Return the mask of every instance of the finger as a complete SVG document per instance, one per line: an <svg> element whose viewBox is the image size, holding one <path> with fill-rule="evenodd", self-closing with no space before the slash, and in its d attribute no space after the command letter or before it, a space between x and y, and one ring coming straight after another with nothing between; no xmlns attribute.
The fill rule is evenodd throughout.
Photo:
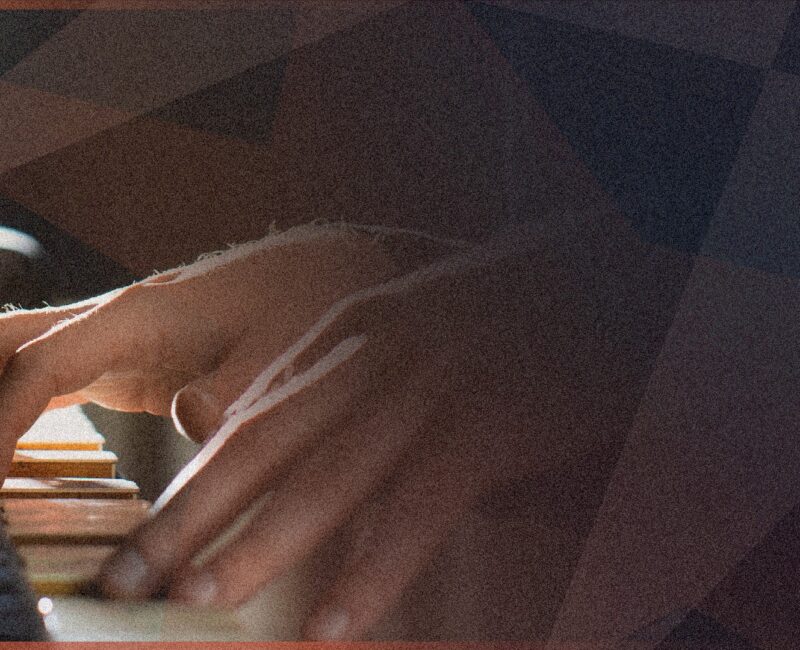
<svg viewBox="0 0 800 650"><path fill-rule="evenodd" d="M309 365L309 359L316 360L337 341L345 340L352 331L372 330L368 318L374 319L375 313L362 314L363 309L352 309L345 317L333 307L301 336L285 349L281 355L274 354L276 333L261 331L237 347L217 369L201 377L177 393L172 404L171 415L177 430L196 442L204 442L218 427L223 419L247 409L262 395L289 380L297 368Z"/></svg>
<svg viewBox="0 0 800 650"><path fill-rule="evenodd" d="M89 386L73 394L110 409L127 412L145 412L160 416L169 416L172 402L176 392L195 376L192 372L167 369L145 368L125 371L120 373L106 373Z"/></svg>
<svg viewBox="0 0 800 650"><path fill-rule="evenodd" d="M202 443L220 427L225 409L241 395L268 363L261 338L252 337L239 344L215 370L202 376L179 390L173 397L170 413L176 429L182 434L198 443Z"/></svg>
<svg viewBox="0 0 800 650"><path fill-rule="evenodd" d="M63 408L76 405L86 404L89 400L84 397L79 393L73 393L68 395L53 397L48 403L45 410L51 410Z"/></svg>
<svg viewBox="0 0 800 650"><path fill-rule="evenodd" d="M306 387L293 393L264 413L251 416L246 421L227 422L175 479L154 506L158 514L141 528L106 564L98 579L99 586L107 595L126 598L142 598L152 595L169 579L176 568L183 565L215 537L264 490L290 460L344 417L351 407L357 407L367 389L375 390L363 380L374 360L365 353L348 359Z"/></svg>
<svg viewBox="0 0 800 650"><path fill-rule="evenodd" d="M0 344L0 352L5 351L11 353L24 343L40 336L59 323L70 319L108 302L130 288L123 287L112 290L100 295L79 301L55 307L49 306L38 309L13 309L0 314L0 326L10 342Z"/></svg>
<svg viewBox="0 0 800 650"><path fill-rule="evenodd" d="M126 356L141 355L147 347L143 339L147 328L129 326L124 312L115 301L89 310L65 322L61 322L43 335L25 344L9 360L0 381L0 430L6 445L14 441L28 429L53 397L72 393L87 385Z"/></svg>
<svg viewBox="0 0 800 650"><path fill-rule="evenodd" d="M175 345L175 336L163 308L163 290L156 285L139 284L111 294L115 298L100 304L69 320L60 322L44 334L22 346L9 361L0 380L0 430L3 436L2 445L8 446L27 430L53 397L70 394L87 386L106 372L119 368L156 367L174 356L174 350L167 350L168 345ZM207 343L200 335L191 345L198 347Z"/></svg>
<svg viewBox="0 0 800 650"><path fill-rule="evenodd" d="M345 564L340 577L323 600L323 604L304 626L304 638L332 640L360 638L396 601L403 590L419 572L441 542L487 485L486 458L481 459L475 448L461 443L455 437L444 444L438 441L422 449L416 449L417 454L411 457L404 473L381 501L364 511L355 524L355 531L362 544Z"/></svg>
<svg viewBox="0 0 800 650"><path fill-rule="evenodd" d="M202 568L186 567L170 591L171 598L199 605L235 606L250 598L264 585L305 556L348 518L353 509L384 479L406 447L414 438L426 410L423 400L404 390L402 400L395 399L372 417L346 426L326 439L309 458L303 458L240 535Z"/></svg>
<svg viewBox="0 0 800 650"><path fill-rule="evenodd" d="M7 358L13 354L21 345L40 336L61 321L74 317L96 306L97 302L86 302L58 307L49 307L33 310L18 310L10 311L0 314L0 327L3 333L3 339L0 343L0 357Z"/></svg>

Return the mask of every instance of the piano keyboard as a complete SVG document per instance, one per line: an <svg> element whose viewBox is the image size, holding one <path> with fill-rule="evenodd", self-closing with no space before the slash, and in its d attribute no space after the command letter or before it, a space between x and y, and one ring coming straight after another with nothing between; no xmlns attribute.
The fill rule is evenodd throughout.
<svg viewBox="0 0 800 650"><path fill-rule="evenodd" d="M103 436L97 432L80 409L75 407L61 409L43 414L31 428L17 443L17 450L69 450L98 451L102 450L105 443Z"/></svg>
<svg viewBox="0 0 800 650"><path fill-rule="evenodd" d="M18 442L10 473L0 488L1 521L0 526L0 640L41 640L49 637L61 641L135 641L184 640L230 641L255 640L234 613L194 609L163 602L117 603L81 596L116 545L147 516L149 504L139 497L139 489L133 481L116 478L117 456L103 449L105 441L77 406L46 413Z"/></svg>
<svg viewBox="0 0 800 650"><path fill-rule="evenodd" d="M133 499L138 498L139 490L135 483L121 479L85 479L64 477L47 479L27 478L9 478L5 480L0 491L0 499L21 498L41 498L45 499L60 498L76 498Z"/></svg>
<svg viewBox="0 0 800 650"><path fill-rule="evenodd" d="M138 498L138 489L134 483L116 478L117 455L103 449L104 439L76 406L44 414L18 442L9 474L0 491L4 511L6 531L23 561L28 581L39 596L77 594L84 590L114 546L144 519L149 504Z"/></svg>
<svg viewBox="0 0 800 650"><path fill-rule="evenodd" d="M8 477L15 477L54 478L59 477L105 478L115 478L117 458L116 454L106 451L63 450L16 450Z"/></svg>

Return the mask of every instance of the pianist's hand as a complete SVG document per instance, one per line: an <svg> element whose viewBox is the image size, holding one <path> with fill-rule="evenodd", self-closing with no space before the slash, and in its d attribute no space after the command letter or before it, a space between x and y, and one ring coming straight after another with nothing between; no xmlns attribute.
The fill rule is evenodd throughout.
<svg viewBox="0 0 800 650"><path fill-rule="evenodd" d="M436 271L383 284L398 268L372 240L338 233L257 252L219 265L202 263L171 272L75 308L78 314L51 328L66 311L10 314L4 317L7 364L0 383L0 421L6 463L15 441L46 406L89 399L119 409L168 413L176 391L173 414L186 433L205 445L157 503L157 512L110 561L99 578L100 587L111 596L145 598L167 588L174 599L226 606L241 603L347 523L354 532L352 550L337 581L306 628L309 636L358 637L390 606L473 501L500 478L531 470L535 439L537 469L558 461L565 451L551 379L553 340L532 341L526 328L537 321L537 334L570 340L562 315L540 300L536 315L529 313L531 276L526 265L496 264L425 266ZM199 567L198 553L252 503L258 504L245 531Z"/></svg>
<svg viewBox="0 0 800 650"><path fill-rule="evenodd" d="M24 433L44 409L91 401L113 409L169 415L174 396L182 386L221 367L238 369L216 392L223 405L244 389L265 363L299 335L337 298L398 273L403 263L388 256L386 239L331 226L296 229L162 274L96 298L63 307L14 311L0 315L0 363L4 367L0 384L0 476L6 473L15 440ZM445 244L429 242L430 247L417 258L418 262L441 253ZM394 246L407 244L408 236L400 234L389 238ZM194 423L191 429L193 435L213 423Z"/></svg>
<svg viewBox="0 0 800 650"><path fill-rule="evenodd" d="M352 532L352 545L336 581L305 629L309 637L349 638L361 636L393 603L467 509L497 480L530 470L535 435L537 468L557 462L564 448L555 428L546 428L534 416L535 362L541 365L548 356L535 351L525 333L529 321L523 288L526 280L517 269L507 268L461 270L436 277L405 279L341 301L305 336L278 357L261 352L267 344L253 344L248 354L269 370L220 418L206 444L156 504L157 515L135 534L103 571L99 584L111 596L142 598L167 588L171 597L199 605L234 606L253 596L261 587L299 561L344 525ZM192 421L207 422L209 413L219 416L220 390L242 372L237 365L226 365L190 385ZM251 503L250 521L235 539L198 566L192 559Z"/></svg>

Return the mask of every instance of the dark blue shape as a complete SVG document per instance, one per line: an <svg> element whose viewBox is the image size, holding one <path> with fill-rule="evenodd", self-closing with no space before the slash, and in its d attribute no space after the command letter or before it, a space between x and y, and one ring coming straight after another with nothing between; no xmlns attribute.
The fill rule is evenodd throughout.
<svg viewBox="0 0 800 650"><path fill-rule="evenodd" d="M644 239L694 253L699 249L733 163L765 76L763 72L745 65L500 8L475 3L469 7L519 75L530 84L533 93Z"/></svg>
<svg viewBox="0 0 800 650"><path fill-rule="evenodd" d="M0 11L0 74L4 74L13 67L29 53L38 47L80 13L76 11Z"/></svg>
<svg viewBox="0 0 800 650"><path fill-rule="evenodd" d="M243 73L179 99L153 111L149 115L154 118L178 123L201 130L238 138L252 142L265 143L269 141L273 119L279 98L286 60L282 57L271 62L260 65Z"/></svg>
<svg viewBox="0 0 800 650"><path fill-rule="evenodd" d="M800 4L797 4L789 18L785 29L783 38L774 59L773 68L780 71L797 75L800 75Z"/></svg>

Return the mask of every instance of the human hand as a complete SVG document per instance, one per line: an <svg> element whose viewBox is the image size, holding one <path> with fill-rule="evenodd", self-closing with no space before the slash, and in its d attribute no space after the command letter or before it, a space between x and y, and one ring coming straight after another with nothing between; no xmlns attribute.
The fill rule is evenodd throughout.
<svg viewBox="0 0 800 650"><path fill-rule="evenodd" d="M529 347L524 286L509 268L485 278L486 269L461 269L393 282L344 299L273 363L245 394L222 415L215 433L156 504L156 516L139 530L106 566L98 583L111 596L143 598L167 589L171 598L202 605L231 606L241 604L347 523L354 532L353 546L337 580L304 630L307 637L358 638L386 611L477 497L499 480L530 470L536 440L536 467L546 468L560 458L566 446L543 427L532 406L534 364L545 356ZM195 408L218 402L215 389L233 378L237 368L228 366L191 384ZM254 502L247 526L229 543L199 564L206 546ZM205 414L190 419L208 421Z"/></svg>
<svg viewBox="0 0 800 650"><path fill-rule="evenodd" d="M264 257L243 256L220 265L186 267L76 307L32 313L19 312L5 316L7 347L45 331L13 354L0 382L5 430L19 436L45 406L89 399L117 408L166 414L171 406L177 425L205 446L157 502L153 519L136 532L99 575L99 587L112 596L144 598L167 589L174 599L224 606L238 605L347 523L355 533L352 549L338 580L305 630L312 637L359 637L393 602L476 498L499 480L532 469L532 440L536 441L536 469L551 466L575 441L555 437L533 405L537 399L552 403L545 371L553 360L527 337L526 325L539 319L542 332L561 332L544 314L530 315L525 278L506 266L446 264L381 286L397 270L380 247L322 239L272 250ZM197 564L208 544L253 502L257 504L247 529L203 564ZM70 309L83 312L51 328ZM264 278L282 271L281 281L272 285Z"/></svg>
<svg viewBox="0 0 800 650"><path fill-rule="evenodd" d="M0 315L0 360L4 366L0 382L0 472L6 473L15 443L44 409L91 401L114 409L168 415L175 395L186 384L222 366L236 367L239 374L215 391L222 401L233 400L262 368L264 363L301 333L337 298L397 273L398 263L387 256L385 245L372 236L339 227L300 228L234 249L99 297L62 307L14 311Z"/></svg>

